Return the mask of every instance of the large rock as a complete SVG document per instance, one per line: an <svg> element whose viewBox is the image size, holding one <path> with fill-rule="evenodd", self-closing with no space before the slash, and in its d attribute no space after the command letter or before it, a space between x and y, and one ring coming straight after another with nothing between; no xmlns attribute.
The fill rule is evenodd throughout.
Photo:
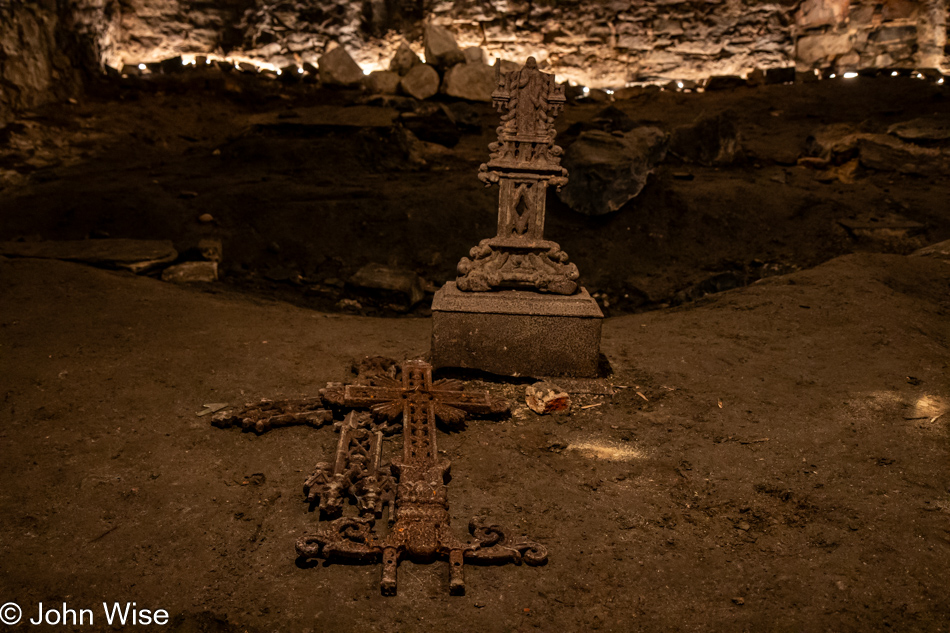
<svg viewBox="0 0 950 633"><path fill-rule="evenodd" d="M500 66L500 70L501 74L506 74L512 72L517 72L523 67L522 64L509 60L501 59L497 62Z"/></svg>
<svg viewBox="0 0 950 633"><path fill-rule="evenodd" d="M737 75L715 75L708 78L704 86L705 91L710 92L731 90L748 85L746 80Z"/></svg>
<svg viewBox="0 0 950 633"><path fill-rule="evenodd" d="M637 123L624 112L614 106L608 106L596 114L590 124L597 126L604 131L625 133L637 128Z"/></svg>
<svg viewBox="0 0 950 633"><path fill-rule="evenodd" d="M338 46L319 58L318 63L320 79L323 84L350 87L355 87L363 81L364 73L360 67L346 51L342 46Z"/></svg>
<svg viewBox="0 0 950 633"><path fill-rule="evenodd" d="M932 177L945 177L950 175L950 152L938 148L926 147L904 142L891 136L883 134L865 134L858 138L857 145L860 162L865 167L881 171L896 171L900 173Z"/></svg>
<svg viewBox="0 0 950 633"><path fill-rule="evenodd" d="M855 213L850 217L838 219L838 224L845 228L852 237L879 242L903 242L909 244L911 240L920 241L919 236L926 229L925 225L895 213L879 210Z"/></svg>
<svg viewBox="0 0 950 633"><path fill-rule="evenodd" d="M787 67L780 67L770 68L765 70L765 83L768 84L794 83L796 79L796 70L794 66Z"/></svg>
<svg viewBox="0 0 950 633"><path fill-rule="evenodd" d="M566 148L577 139L581 133L593 130L598 130L609 133L619 133L624 134L638 127L637 123L621 110L613 106L608 106L598 113L591 119L574 123L566 130L558 135L559 144Z"/></svg>
<svg viewBox="0 0 950 633"><path fill-rule="evenodd" d="M442 85L442 92L449 96L474 101L491 102L491 94L497 86L493 67L480 62L468 62L453 66L446 72Z"/></svg>
<svg viewBox="0 0 950 633"><path fill-rule="evenodd" d="M364 83L369 91L375 94L396 94L402 79L398 73L391 71L372 71L365 79Z"/></svg>
<svg viewBox="0 0 950 633"><path fill-rule="evenodd" d="M881 17L884 21L899 20L912 20L917 19L922 3L911 0L890 0L882 5L881 10Z"/></svg>
<svg viewBox="0 0 950 633"><path fill-rule="evenodd" d="M562 162L569 172L569 183L558 193L561 200L575 211L588 215L597 216L617 211L626 203L641 192L654 168L666 155L667 137L660 129L653 127L640 127L625 133L610 133L598 130L585 131L566 149Z"/></svg>
<svg viewBox="0 0 950 633"><path fill-rule="evenodd" d="M825 161L831 161L847 153L852 153L856 151L858 141L863 134L855 125L848 123L834 123L817 128L806 140L806 152L808 156ZM846 156L845 160L852 156Z"/></svg>
<svg viewBox="0 0 950 633"><path fill-rule="evenodd" d="M95 65L98 73L99 56L87 55L82 25L73 20L74 3L62 4L54 2L0 2L0 97L0 127L14 118L17 112L38 106L76 94L84 75ZM93 7L86 7L93 14L97 13Z"/></svg>
<svg viewBox="0 0 950 633"><path fill-rule="evenodd" d="M918 257L929 257L945 261L950 262L950 240L949 240L927 246L912 253L911 256Z"/></svg>
<svg viewBox="0 0 950 633"><path fill-rule="evenodd" d="M928 147L906 142L889 134L863 132L849 124L831 124L817 129L806 141L808 155L823 161L838 164L857 157L864 167L880 171L888 171L934 177L950 175L950 151L936 147ZM908 134L912 134L912 125L903 129ZM939 135L939 131L932 130L926 135Z"/></svg>
<svg viewBox="0 0 950 633"><path fill-rule="evenodd" d="M404 76L415 67L423 63L416 54L405 41L402 41L394 54L389 66L389 70L399 74L400 76Z"/></svg>
<svg viewBox="0 0 950 633"><path fill-rule="evenodd" d="M701 116L692 124L676 128L670 140L669 153L683 160L708 166L730 164L737 158L739 150L739 136L737 118L732 112L727 111L714 116Z"/></svg>
<svg viewBox="0 0 950 633"><path fill-rule="evenodd" d="M454 65L465 61L465 56L451 32L444 28L431 23L425 26L424 34L425 62L439 69L446 69Z"/></svg>
<svg viewBox="0 0 950 633"><path fill-rule="evenodd" d="M424 100L434 95L438 92L440 79L437 70L428 64L420 64L408 72L402 79L400 83L400 88L404 93L417 99Z"/></svg>

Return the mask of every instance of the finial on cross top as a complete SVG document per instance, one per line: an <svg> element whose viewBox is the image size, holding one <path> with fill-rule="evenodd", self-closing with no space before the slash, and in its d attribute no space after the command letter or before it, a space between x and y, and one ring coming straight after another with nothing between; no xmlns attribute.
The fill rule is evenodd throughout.
<svg viewBox="0 0 950 633"><path fill-rule="evenodd" d="M554 121L565 104L564 86L556 84L554 75L540 71L535 57L529 57L521 70L501 73L499 60L495 65L498 84L492 95L493 103L501 114L501 123L497 129L498 140L489 145L490 160L479 168L478 178L488 186L498 183L500 187L497 233L495 237L483 240L458 265L457 288L462 291L479 292L503 289L524 289L569 296L577 291L579 273L557 243L543 239L547 186L552 185L559 188L567 183L568 170L560 166L561 148L555 144Z"/></svg>

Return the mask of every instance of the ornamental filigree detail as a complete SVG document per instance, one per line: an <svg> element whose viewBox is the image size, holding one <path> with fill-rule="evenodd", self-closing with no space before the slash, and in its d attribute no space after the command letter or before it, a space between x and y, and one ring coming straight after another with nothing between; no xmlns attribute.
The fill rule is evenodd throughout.
<svg viewBox="0 0 950 633"><path fill-rule="evenodd" d="M333 463L319 462L303 487L310 506L319 506L322 523L320 529L297 540L296 549L299 558L382 563L381 591L385 596L397 593L397 566L402 557L420 561L447 559L450 571L450 593L464 594L463 566L465 562L500 564L507 563L541 565L547 561L546 548L527 539L510 537L505 531L477 516L469 524L470 540L457 537L451 528L447 484L451 462L437 451L437 423L456 429L463 428L468 414L495 416L508 413L508 403L483 391L463 390L463 382L447 379L432 381L432 366L420 360L402 363L400 377L380 374L364 378L363 384L330 383L317 399L271 402L249 405L237 414L222 412L212 421L216 426L262 433L274 427L295 424L323 425L331 423L334 410L352 409L341 423L335 424L340 434ZM403 438L402 455L382 463L383 437L401 431ZM389 528L384 536L374 529L388 507ZM356 506L356 516L347 516L346 505Z"/></svg>
<svg viewBox="0 0 950 633"><path fill-rule="evenodd" d="M575 264L567 262L568 257L555 242L547 242L549 248L543 252L533 251L522 252L494 248L493 240L483 240L479 245L471 249L470 258L463 258L458 266L459 278L456 286L463 291L486 291L507 286L519 285L550 293L568 295L576 291L579 274Z"/></svg>
<svg viewBox="0 0 950 633"><path fill-rule="evenodd" d="M520 70L504 74L496 64L497 87L492 94L493 103L501 115L501 123L497 129L498 140L489 145L490 160L479 168L478 178L488 186L499 184L499 211L496 237L481 241L458 265L457 288L474 292L513 288L568 295L577 291L578 270L556 243L544 240L543 235L547 188L553 186L559 189L567 183L567 170L560 166L561 148L555 144L554 121L565 104L564 86L556 84L553 75L539 71L535 59L531 56Z"/></svg>

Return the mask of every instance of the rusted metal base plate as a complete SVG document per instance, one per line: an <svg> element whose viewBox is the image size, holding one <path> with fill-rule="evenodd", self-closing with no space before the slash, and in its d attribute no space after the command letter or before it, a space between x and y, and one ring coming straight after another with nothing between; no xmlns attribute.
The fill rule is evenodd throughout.
<svg viewBox="0 0 950 633"><path fill-rule="evenodd" d="M435 295L432 306L433 316L432 345L430 362L437 368L451 367L482 370L500 375L594 377L598 374L603 313L584 288L574 295L563 296L524 291L464 292L458 290L454 282L447 282Z"/></svg>

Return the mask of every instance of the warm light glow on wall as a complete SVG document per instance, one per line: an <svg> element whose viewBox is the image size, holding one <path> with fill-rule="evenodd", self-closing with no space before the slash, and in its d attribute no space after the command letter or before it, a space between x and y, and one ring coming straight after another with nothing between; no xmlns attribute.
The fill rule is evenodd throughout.
<svg viewBox="0 0 950 633"><path fill-rule="evenodd" d="M520 65L529 56L534 56L545 71L554 73L556 82L583 87L583 94L587 95L591 89L602 89L611 94L618 88L657 85L669 89L702 92L702 85L709 76L667 76L661 73L641 80L630 80L619 73L596 75L597 68L559 64L561 60L536 44L516 41L480 46L481 42L472 36L460 35L458 39L459 48L480 47L485 51L485 62L492 65L501 60ZM303 64L317 65L322 52L316 50L287 56L286 52L268 59L253 55L251 50L246 54L223 55L214 53L181 53L182 65L196 67L198 57L204 57L206 65L216 62L228 63L238 70L242 65L249 71L248 64L259 72L266 71L280 76L283 68L296 69L297 74L304 74ZM361 69L364 75L377 71L388 70L390 61L402 40L393 34L354 51L349 45L347 49ZM168 60L176 54L165 49L156 49L142 59L127 60L128 54L112 51L112 58L120 69L126 64L136 65L144 75L150 73L149 65ZM860 75L856 70L828 72L834 67L825 70L811 69L818 79L827 78L853 79ZM715 74L724 74L747 78L753 68L723 67ZM904 75L943 84L943 77L905 69ZM408 43L411 50L424 62L424 49L421 40ZM901 76L900 71L888 69L891 77Z"/></svg>
<svg viewBox="0 0 950 633"><path fill-rule="evenodd" d="M212 54L201 55L193 54L182 54L181 56L183 65L192 65L197 66L197 62L196 57L201 56L207 59L206 64L213 62L224 62L232 65L237 69L241 63L245 63L253 65L258 71L267 70L280 74L280 69L275 64L248 57L240 56L220 56Z"/></svg>

